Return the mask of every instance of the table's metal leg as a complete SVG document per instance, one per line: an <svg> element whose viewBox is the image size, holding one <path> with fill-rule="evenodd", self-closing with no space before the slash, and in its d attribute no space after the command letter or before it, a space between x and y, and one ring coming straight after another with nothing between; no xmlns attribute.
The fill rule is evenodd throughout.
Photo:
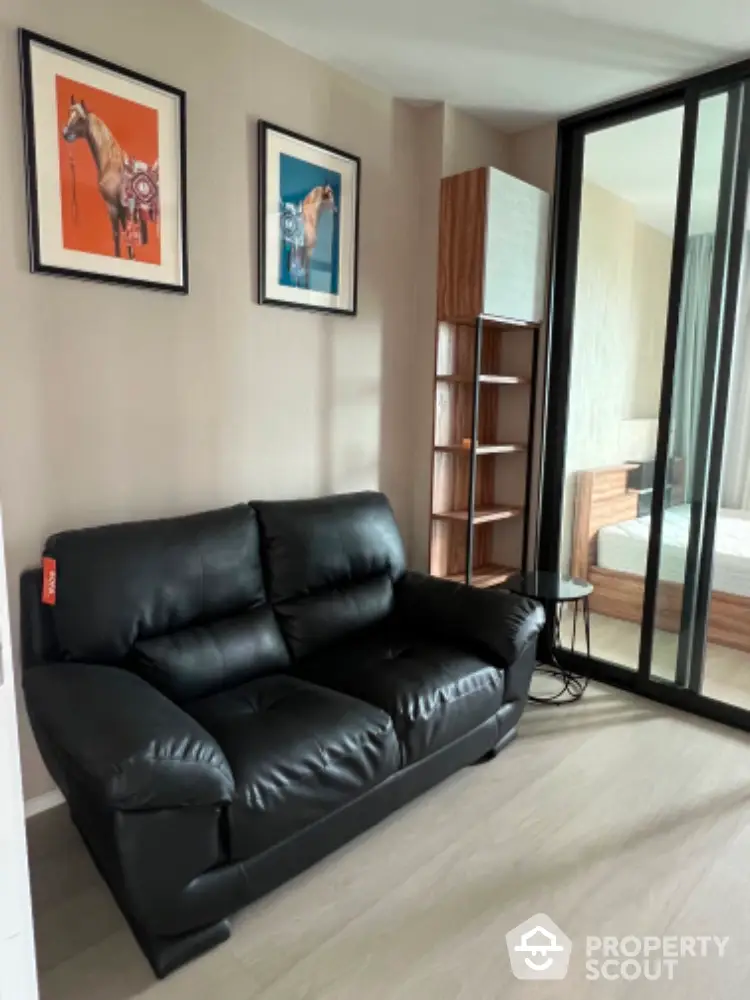
<svg viewBox="0 0 750 1000"><path fill-rule="evenodd" d="M539 664L548 664L554 660L555 630L554 621L555 607L554 603L549 603L544 600L543 605L545 613L545 624L538 638L537 647L537 659Z"/></svg>
<svg viewBox="0 0 750 1000"><path fill-rule="evenodd" d="M561 645L560 626L560 608L556 601L545 601L543 605L546 618L545 625L540 633L537 645L537 658L539 663L547 666L558 667L558 662L554 651Z"/></svg>
<svg viewBox="0 0 750 1000"><path fill-rule="evenodd" d="M561 685L561 689L550 695L541 695L529 694L529 701L541 705L567 705L582 698L588 684L588 678L579 676L560 664L555 653L556 648L561 647L561 625L565 602L546 600L543 603L546 616L546 621L537 641L537 668L540 674L550 677ZM590 628L587 599L583 605L583 619L586 632L586 647L590 657L591 653ZM575 646L578 618L578 601L573 605L573 646Z"/></svg>
<svg viewBox="0 0 750 1000"><path fill-rule="evenodd" d="M583 600L583 614L585 631L587 656L591 658L591 645L590 622L590 609L589 598L587 595Z"/></svg>
<svg viewBox="0 0 750 1000"><path fill-rule="evenodd" d="M546 621L537 641L537 670L539 674L558 682L561 686L560 690L548 695L529 694L529 702L541 705L562 705L578 701L584 694L588 684L588 677L579 675L559 662L555 653L556 648L561 647L561 624L566 602L552 600L548 598L539 598L545 610ZM585 632L587 655L591 656L590 633L590 611L588 597L578 599L583 601L582 614ZM578 601L573 601L572 650L574 650L577 635Z"/></svg>

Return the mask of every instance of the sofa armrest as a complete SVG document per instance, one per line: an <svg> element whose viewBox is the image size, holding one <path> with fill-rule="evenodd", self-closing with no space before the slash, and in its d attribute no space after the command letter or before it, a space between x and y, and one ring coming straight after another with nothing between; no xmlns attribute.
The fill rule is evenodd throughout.
<svg viewBox="0 0 750 1000"><path fill-rule="evenodd" d="M217 804L230 801L235 788L231 768L218 744L196 720L139 677L123 669L99 665L64 662L33 667L24 673L24 688L29 716L46 760L62 788L70 781L86 788L108 807L123 810L143 810Z"/></svg>
<svg viewBox="0 0 750 1000"><path fill-rule="evenodd" d="M535 601L500 590L472 588L463 584L428 576L420 573L408 572L395 585L395 612L410 623L418 625L447 640L469 648L475 648L490 656L494 665L505 668L515 661L529 644L535 640L545 623L545 612Z"/></svg>

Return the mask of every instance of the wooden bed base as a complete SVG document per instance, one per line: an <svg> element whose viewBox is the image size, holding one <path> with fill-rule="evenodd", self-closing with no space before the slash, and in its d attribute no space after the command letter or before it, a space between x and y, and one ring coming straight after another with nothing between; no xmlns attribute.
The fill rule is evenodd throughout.
<svg viewBox="0 0 750 1000"><path fill-rule="evenodd" d="M638 505L638 493L627 489L628 474L632 466L622 465L577 473L577 478L570 575L588 580L595 587L590 599L591 611L610 617L640 623L643 615L644 578L635 574L602 568L596 565L597 539L599 530L605 526L636 518ZM707 641L750 653L750 598L714 590L709 611ZM665 631L678 632L680 627L683 593L683 585L661 580L657 593L656 627Z"/></svg>

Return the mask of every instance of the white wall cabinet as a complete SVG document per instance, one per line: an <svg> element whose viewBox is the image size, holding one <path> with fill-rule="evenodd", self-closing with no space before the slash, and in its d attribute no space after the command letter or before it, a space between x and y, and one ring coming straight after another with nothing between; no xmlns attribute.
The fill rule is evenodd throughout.
<svg viewBox="0 0 750 1000"><path fill-rule="evenodd" d="M479 313L521 323L540 324L544 315L546 286L550 198L548 194L497 169L484 167L443 179L441 186L437 313L439 322L473 321Z"/></svg>
<svg viewBox="0 0 750 1000"><path fill-rule="evenodd" d="M487 211L484 272L484 313L532 323L541 322L545 303L549 215L549 197L546 193L499 170L490 168L487 172Z"/></svg>

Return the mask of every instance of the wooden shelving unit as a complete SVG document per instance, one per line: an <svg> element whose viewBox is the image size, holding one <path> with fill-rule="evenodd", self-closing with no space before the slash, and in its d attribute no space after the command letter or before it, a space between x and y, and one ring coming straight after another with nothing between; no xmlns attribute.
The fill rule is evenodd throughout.
<svg viewBox="0 0 750 1000"><path fill-rule="evenodd" d="M504 298L487 261L492 254L489 215L500 203L490 190L498 174L502 184L529 186L487 168L445 179L442 184L436 345L430 571L433 575L482 587L500 586L512 574L525 568L529 542L529 511L531 496L536 385L542 311L536 302L524 306L517 295ZM502 304L507 300L521 314L535 310L533 318L516 320L488 312L487 303ZM532 188L536 200L546 196Z"/></svg>
<svg viewBox="0 0 750 1000"><path fill-rule="evenodd" d="M437 358L442 369L436 373L431 546L431 573L453 580L467 581L480 588L499 585L524 566L528 540L532 457L528 442L534 438L535 380L539 346L539 325L508 325L480 315L472 325L443 320L439 325ZM522 414L528 440L500 440L514 417L517 421ZM478 372L475 357L481 358Z"/></svg>

